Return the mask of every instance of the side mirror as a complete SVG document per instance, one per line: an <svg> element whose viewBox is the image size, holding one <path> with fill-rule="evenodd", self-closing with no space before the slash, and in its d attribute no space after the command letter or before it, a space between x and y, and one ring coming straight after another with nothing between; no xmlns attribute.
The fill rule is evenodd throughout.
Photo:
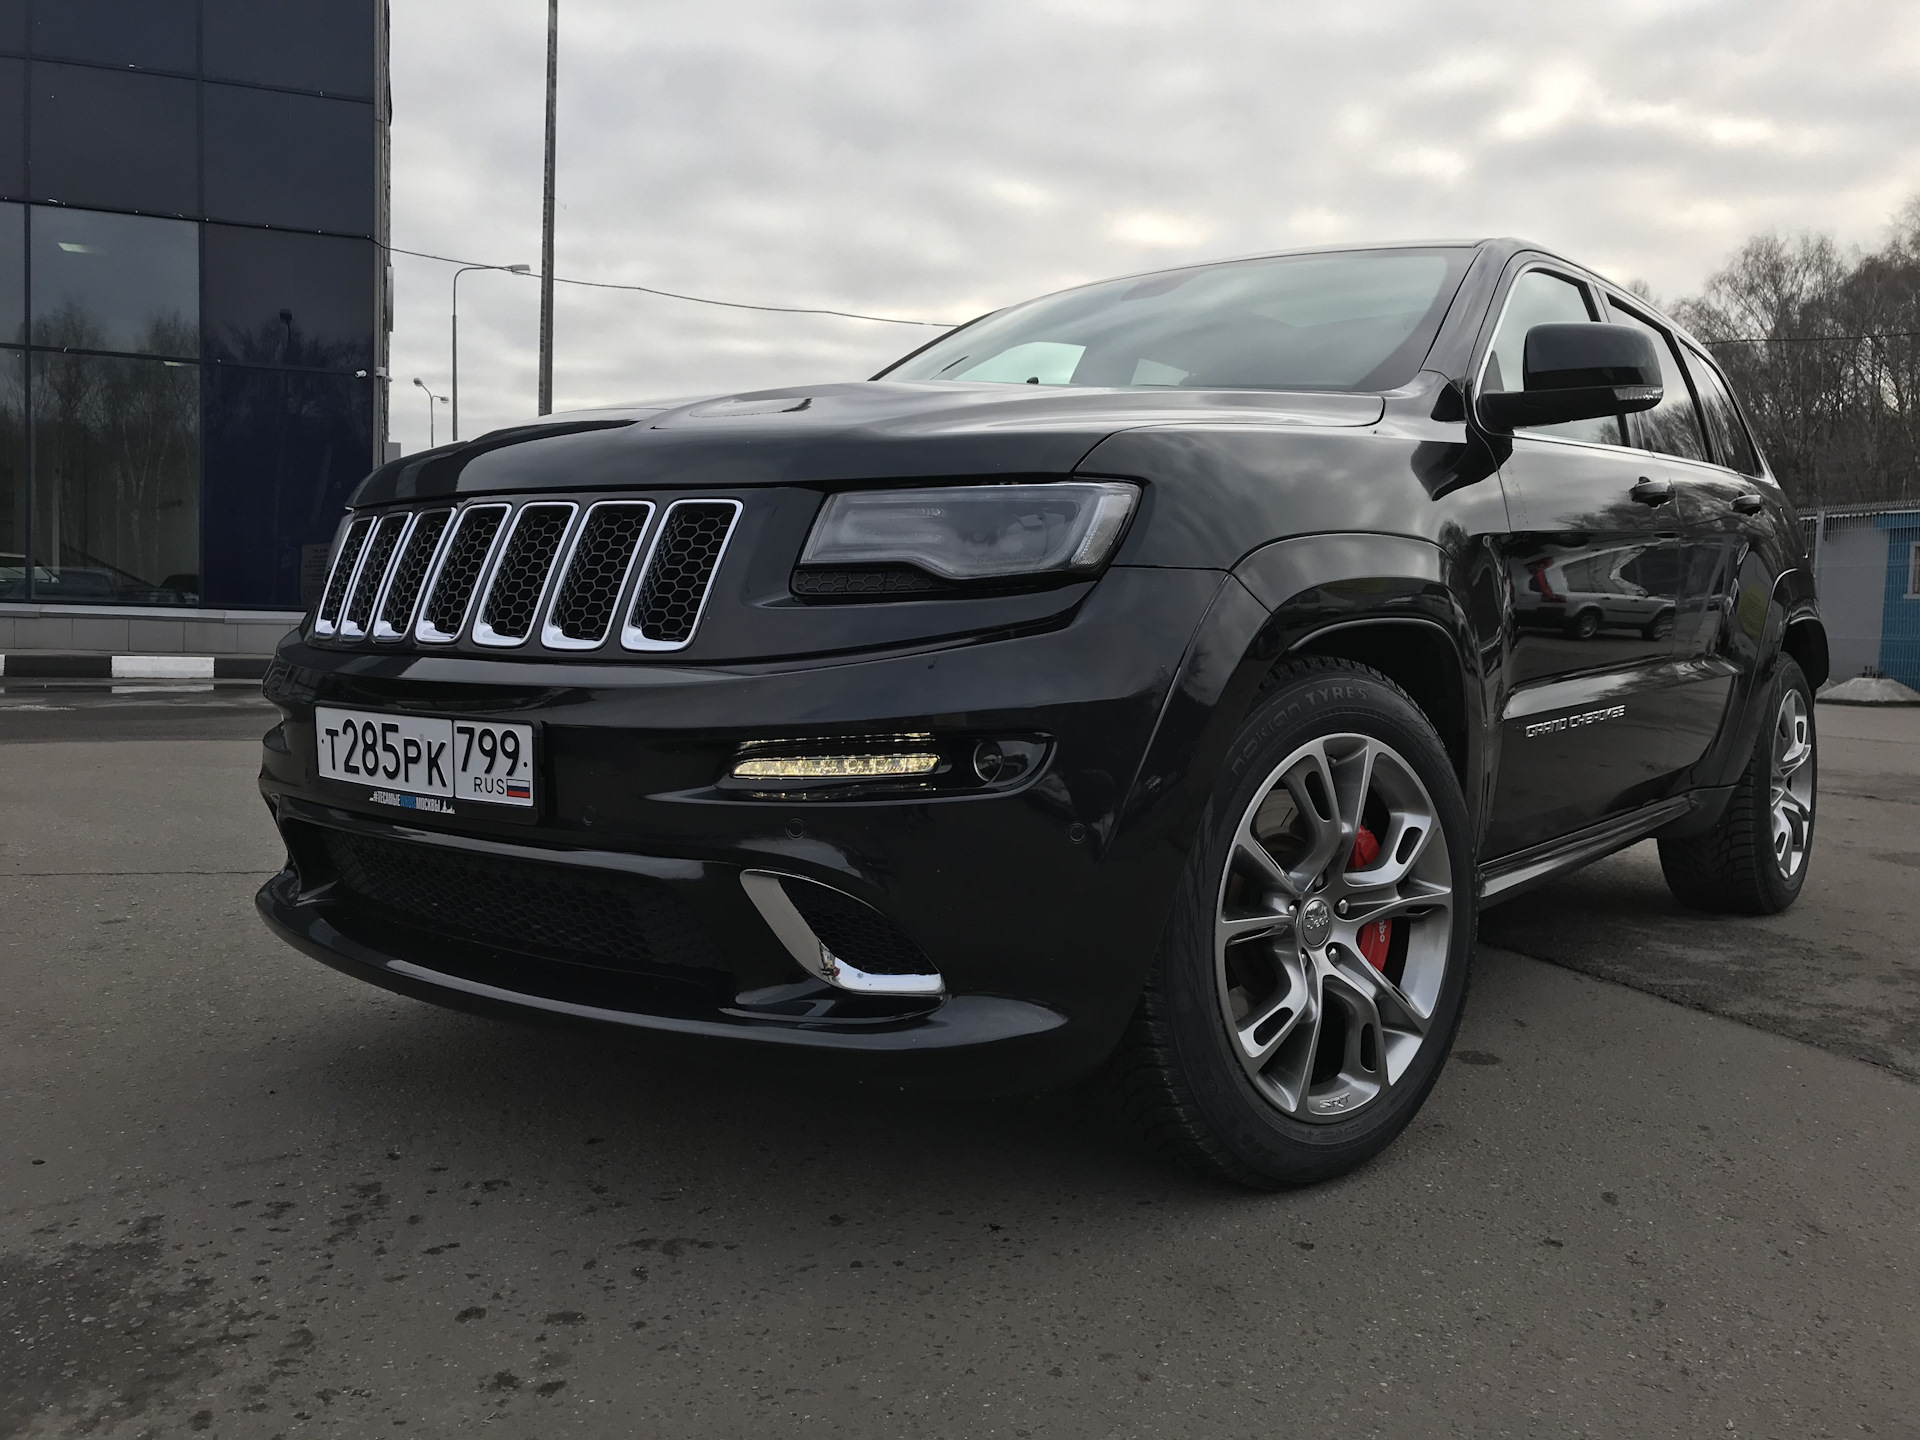
<svg viewBox="0 0 1920 1440"><path fill-rule="evenodd" d="M1479 396L1480 415L1488 427L1503 431L1523 426L1551 424L1647 410L1659 404L1663 396L1662 371L1653 336L1637 327L1603 323L1559 323L1534 326L1527 331L1524 348L1524 389L1490 392Z"/></svg>

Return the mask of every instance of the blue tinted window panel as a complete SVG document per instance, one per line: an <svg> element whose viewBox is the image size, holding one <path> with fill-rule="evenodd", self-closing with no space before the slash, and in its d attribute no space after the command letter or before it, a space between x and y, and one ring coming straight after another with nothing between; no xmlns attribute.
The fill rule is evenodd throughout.
<svg viewBox="0 0 1920 1440"><path fill-rule="evenodd" d="M20 53L25 51L26 31L26 0L0 0L0 49Z"/></svg>
<svg viewBox="0 0 1920 1440"><path fill-rule="evenodd" d="M25 134L27 65L23 60L0 58L0 194L9 197L24 197L26 192Z"/></svg>
<svg viewBox="0 0 1920 1440"><path fill-rule="evenodd" d="M26 507L27 493L25 407L25 354L17 350L0 350L0 600L26 599Z"/></svg>
<svg viewBox="0 0 1920 1440"><path fill-rule="evenodd" d="M194 358L199 354L199 226L191 221L35 205L29 215L32 279L33 344L72 350L104 350Z"/></svg>
<svg viewBox="0 0 1920 1440"><path fill-rule="evenodd" d="M205 198L207 218L304 230L372 236L375 210L375 114L371 104L223 85L205 86Z"/></svg>
<svg viewBox="0 0 1920 1440"><path fill-rule="evenodd" d="M200 600L200 367L190 362L35 353L31 355L33 395L32 598L82 603L193 605Z"/></svg>
<svg viewBox="0 0 1920 1440"><path fill-rule="evenodd" d="M36 61L30 66L32 196L66 205L178 215L197 212L197 83L189 80Z"/></svg>
<svg viewBox="0 0 1920 1440"><path fill-rule="evenodd" d="M223 363L348 371L374 368L377 253L372 241L208 224L204 232L203 336L205 358Z"/></svg>
<svg viewBox="0 0 1920 1440"><path fill-rule="evenodd" d="M197 70L197 0L51 0L43 0L34 9L31 44L34 55L146 69L168 70L192 74Z"/></svg>
<svg viewBox="0 0 1920 1440"><path fill-rule="evenodd" d="M25 300L26 206L15 203L0 204L0 344L21 344L25 342L26 309Z"/></svg>
<svg viewBox="0 0 1920 1440"><path fill-rule="evenodd" d="M204 65L209 78L266 84L371 100L376 92L376 0L204 0Z"/></svg>
<svg viewBox="0 0 1920 1440"><path fill-rule="evenodd" d="M312 604L325 577L326 554L351 491L370 469L374 418L373 380L213 365L204 369L205 404L204 533L205 604L225 607L296 609Z"/></svg>

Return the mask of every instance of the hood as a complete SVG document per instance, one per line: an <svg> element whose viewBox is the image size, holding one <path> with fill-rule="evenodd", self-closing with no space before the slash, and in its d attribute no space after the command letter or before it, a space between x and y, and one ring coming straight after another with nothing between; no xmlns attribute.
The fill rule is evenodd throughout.
<svg viewBox="0 0 1920 1440"><path fill-rule="evenodd" d="M869 381L785 388L717 398L591 411L506 430L390 463L372 472L354 496L353 505L505 491L750 487L866 480L1069 474L1094 445L1122 429L1166 425L1366 426L1384 413L1380 396L1347 394L1111 389Z"/></svg>

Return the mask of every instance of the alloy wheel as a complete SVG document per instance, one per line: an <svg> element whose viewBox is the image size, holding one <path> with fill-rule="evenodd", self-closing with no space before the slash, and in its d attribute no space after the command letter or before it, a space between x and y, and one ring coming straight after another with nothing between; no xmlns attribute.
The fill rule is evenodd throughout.
<svg viewBox="0 0 1920 1440"><path fill-rule="evenodd" d="M1266 778L1235 829L1218 896L1214 943L1216 987L1231 1046L1254 1087L1269 1103L1296 1120L1323 1124L1345 1120L1381 1099L1407 1072L1431 1027L1449 960L1454 899L1452 861L1433 799L1409 763L1394 748L1368 735L1338 734L1314 739L1295 750Z"/></svg>
<svg viewBox="0 0 1920 1440"><path fill-rule="evenodd" d="M1781 876L1792 880L1805 862L1811 838L1815 798L1814 736L1805 696L1799 688L1788 687L1782 697L1773 728L1769 782L1772 851Z"/></svg>

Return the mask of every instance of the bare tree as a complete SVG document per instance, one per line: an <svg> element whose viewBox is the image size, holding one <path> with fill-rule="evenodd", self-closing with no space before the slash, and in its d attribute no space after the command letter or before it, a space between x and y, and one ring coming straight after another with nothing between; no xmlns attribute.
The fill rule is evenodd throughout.
<svg viewBox="0 0 1920 1440"><path fill-rule="evenodd" d="M1920 485L1920 196L1901 211L1888 243L1879 251L1842 253L1829 236L1807 233L1787 239L1770 232L1749 239L1697 295L1676 305L1675 315L1711 347L1731 376L1778 477L1802 506L1913 499Z"/></svg>

